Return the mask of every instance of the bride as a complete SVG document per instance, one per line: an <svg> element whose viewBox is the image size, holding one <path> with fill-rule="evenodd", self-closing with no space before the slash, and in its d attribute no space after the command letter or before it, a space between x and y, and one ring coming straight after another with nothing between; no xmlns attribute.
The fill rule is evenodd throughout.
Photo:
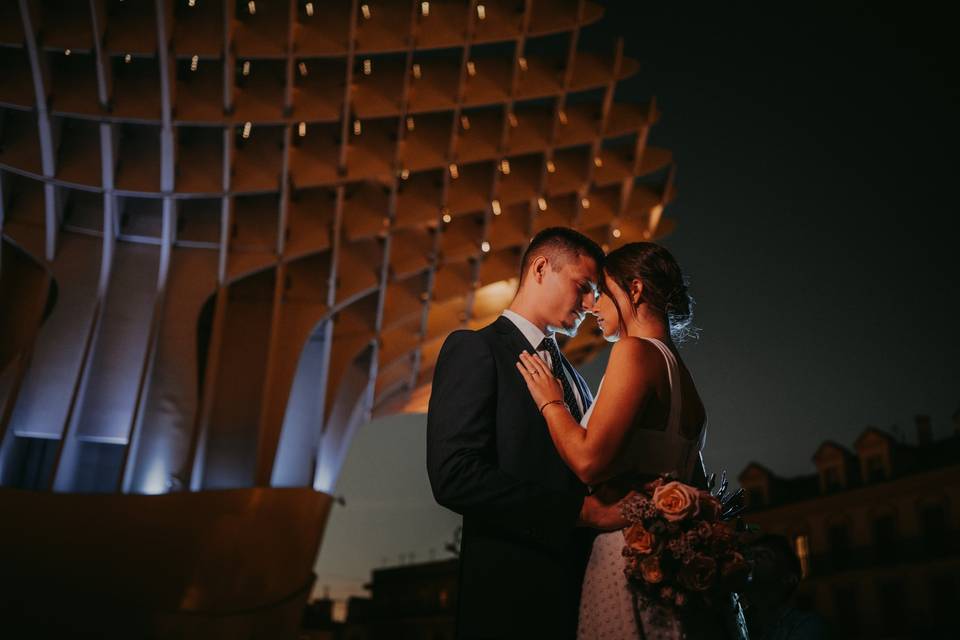
<svg viewBox="0 0 960 640"><path fill-rule="evenodd" d="M615 501L645 481L665 472L688 484L704 485L701 452L705 435L706 412L692 377L674 346L690 331L691 303L680 268L671 254L659 244L641 242L628 244L607 255L600 284L601 293L592 311L605 338L614 344L596 400L578 424L564 404L562 387L539 358L523 353L517 365L548 424L551 437L563 461L603 500ZM578 639L726 638L724 617L717 611L686 611L682 616L637 599L625 576L624 539L622 530L599 534L594 541L582 587L578 629Z"/></svg>

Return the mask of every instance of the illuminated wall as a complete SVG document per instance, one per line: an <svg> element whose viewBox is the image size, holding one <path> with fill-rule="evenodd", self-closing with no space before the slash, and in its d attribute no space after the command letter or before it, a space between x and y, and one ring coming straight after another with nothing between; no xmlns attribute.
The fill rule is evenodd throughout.
<svg viewBox="0 0 960 640"><path fill-rule="evenodd" d="M602 18L602 8L590 1L525 0L421 2L148 0L22 1L0 3L0 222L3 238L0 278L0 484L36 489L152 493L225 487L300 486L331 490L355 428L373 415L422 408L439 346L450 330L487 324L510 302L524 246L535 231L550 225L573 225L609 249L630 240L658 238L673 226L661 213L672 194L672 155L646 144L657 106L623 100L617 83L638 71L618 42L597 53L578 49L580 30ZM602 344L586 329L564 349L580 362Z"/></svg>

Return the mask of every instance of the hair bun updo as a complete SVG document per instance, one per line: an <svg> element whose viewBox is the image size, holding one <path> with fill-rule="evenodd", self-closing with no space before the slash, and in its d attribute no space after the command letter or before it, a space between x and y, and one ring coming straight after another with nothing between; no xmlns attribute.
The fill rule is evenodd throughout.
<svg viewBox="0 0 960 640"><path fill-rule="evenodd" d="M693 299L689 294L686 280L676 260L667 249L655 243L645 242L632 242L617 249L605 256L604 271L625 291L629 292L631 282L637 278L644 284L640 300L666 315L673 340L678 343L697 334L692 324Z"/></svg>

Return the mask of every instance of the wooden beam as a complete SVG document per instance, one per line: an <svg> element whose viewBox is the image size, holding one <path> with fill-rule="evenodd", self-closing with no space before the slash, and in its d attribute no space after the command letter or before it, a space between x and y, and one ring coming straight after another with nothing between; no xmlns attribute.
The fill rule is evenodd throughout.
<svg viewBox="0 0 960 640"><path fill-rule="evenodd" d="M91 26L93 35L97 77L98 97L101 107L108 112L112 110L112 93L113 87L111 61L104 49L104 44L106 28L106 11L103 0L90 0Z"/></svg>

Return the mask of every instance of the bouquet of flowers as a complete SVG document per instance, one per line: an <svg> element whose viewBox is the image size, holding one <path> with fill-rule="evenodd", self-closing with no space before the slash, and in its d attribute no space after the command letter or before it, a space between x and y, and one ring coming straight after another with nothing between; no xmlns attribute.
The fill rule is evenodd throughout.
<svg viewBox="0 0 960 640"><path fill-rule="evenodd" d="M738 591L746 584L750 569L743 553L743 530L733 521L743 510L741 503L742 490L728 496L725 477L721 479L720 487L714 490L714 476L708 480L708 490L702 490L664 476L648 483L623 505L622 514L632 524L624 530L625 544L623 553L627 560L625 572L630 581L648 600L673 608L686 607L693 599L709 603L719 597Z"/></svg>

